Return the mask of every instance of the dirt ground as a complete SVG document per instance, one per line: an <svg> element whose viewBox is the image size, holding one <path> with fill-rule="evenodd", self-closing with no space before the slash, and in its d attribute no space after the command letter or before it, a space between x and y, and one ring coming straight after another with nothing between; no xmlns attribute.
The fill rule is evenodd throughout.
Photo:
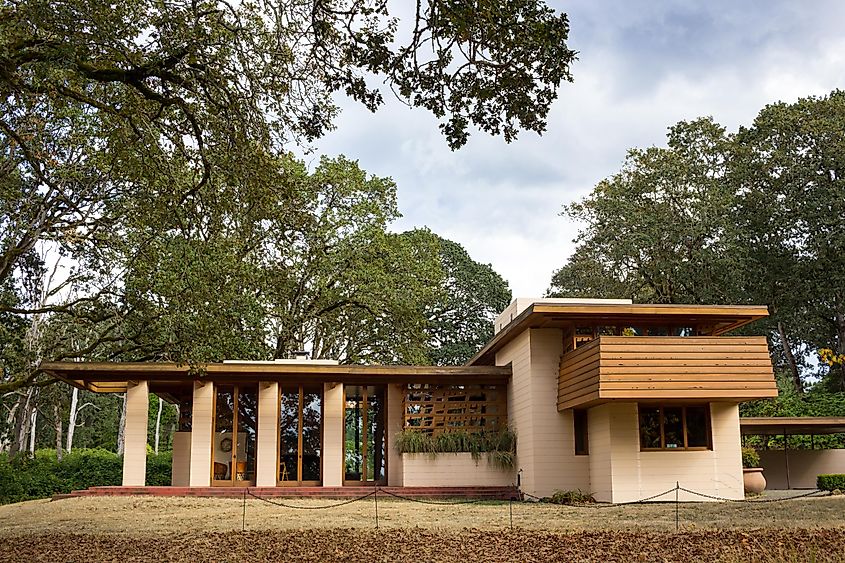
<svg viewBox="0 0 845 563"><path fill-rule="evenodd" d="M672 503L598 508L584 508L503 502L465 505L430 505L380 498L377 531L373 498L329 509L314 509L338 502L326 500L283 500L285 504L312 509L288 508L249 498L244 519L244 502L234 499L139 497L106 497L27 502L0 507L0 561L241 561L245 560L366 561L845 561L845 496L753 504L715 503L681 504L678 513L681 532L675 532L675 507Z"/></svg>

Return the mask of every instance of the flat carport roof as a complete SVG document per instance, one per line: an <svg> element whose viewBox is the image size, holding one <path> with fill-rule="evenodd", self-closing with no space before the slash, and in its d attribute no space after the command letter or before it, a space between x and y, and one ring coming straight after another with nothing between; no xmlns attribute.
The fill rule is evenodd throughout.
<svg viewBox="0 0 845 563"><path fill-rule="evenodd" d="M740 421L740 428L742 435L817 435L845 433L845 417L742 417Z"/></svg>

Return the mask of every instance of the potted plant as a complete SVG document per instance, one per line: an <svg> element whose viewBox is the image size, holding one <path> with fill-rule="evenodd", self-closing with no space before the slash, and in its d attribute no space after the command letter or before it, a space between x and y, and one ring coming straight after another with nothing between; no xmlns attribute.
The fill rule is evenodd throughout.
<svg viewBox="0 0 845 563"><path fill-rule="evenodd" d="M742 452L743 475L744 489L745 493L760 494L766 487L766 481L763 475L763 469L760 465L760 459L759 455L755 449L748 447L743 447Z"/></svg>

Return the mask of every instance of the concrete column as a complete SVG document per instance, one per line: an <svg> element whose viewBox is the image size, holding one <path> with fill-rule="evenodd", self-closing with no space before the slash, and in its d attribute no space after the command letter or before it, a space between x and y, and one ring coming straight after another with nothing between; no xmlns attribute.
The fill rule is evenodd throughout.
<svg viewBox="0 0 845 563"><path fill-rule="evenodd" d="M344 392L343 385L339 383L325 383L324 387L323 406L324 411L323 430L323 486L330 487L343 485L343 446L344 416Z"/></svg>
<svg viewBox="0 0 845 563"><path fill-rule="evenodd" d="M140 381L135 384L129 383L127 390L125 426L124 436L123 477L122 486L144 486L146 477L146 454L149 404L149 389L147 381Z"/></svg>
<svg viewBox="0 0 845 563"><path fill-rule="evenodd" d="M404 384L388 384L387 389L386 438L387 472L388 470L387 481L388 486L403 486L403 478L404 472L402 456L396 449L396 437L402 431L404 423L403 410Z"/></svg>
<svg viewBox="0 0 845 563"><path fill-rule="evenodd" d="M214 399L215 385L210 382L195 382L193 392L191 446L190 453L191 457L190 468L190 487L211 486L211 453L214 413Z"/></svg>
<svg viewBox="0 0 845 563"><path fill-rule="evenodd" d="M279 406L279 385L275 382L259 382L257 434L256 486L263 487L273 487L277 486L278 470L277 460L278 452Z"/></svg>

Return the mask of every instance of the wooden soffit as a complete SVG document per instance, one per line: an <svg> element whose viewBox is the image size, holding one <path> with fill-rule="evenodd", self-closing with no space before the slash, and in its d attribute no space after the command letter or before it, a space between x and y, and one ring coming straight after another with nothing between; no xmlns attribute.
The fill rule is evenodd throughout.
<svg viewBox="0 0 845 563"><path fill-rule="evenodd" d="M303 362L298 364L267 362L232 362L201 364L194 366L165 362L122 363L118 362L44 362L38 367L42 372L76 387L96 392L124 392L131 381L141 380L171 385L195 381L233 382L256 381L353 383L376 384L401 383L462 384L505 384L512 373L510 366L417 366L395 365L334 365Z"/></svg>
<svg viewBox="0 0 845 563"><path fill-rule="evenodd" d="M496 352L527 329L552 328L564 328L572 326L630 326L667 324L672 325L711 326L710 336L718 336L768 316L767 306L749 305L687 305L665 304L597 304L533 303L499 332L469 361L466 365L494 365Z"/></svg>

